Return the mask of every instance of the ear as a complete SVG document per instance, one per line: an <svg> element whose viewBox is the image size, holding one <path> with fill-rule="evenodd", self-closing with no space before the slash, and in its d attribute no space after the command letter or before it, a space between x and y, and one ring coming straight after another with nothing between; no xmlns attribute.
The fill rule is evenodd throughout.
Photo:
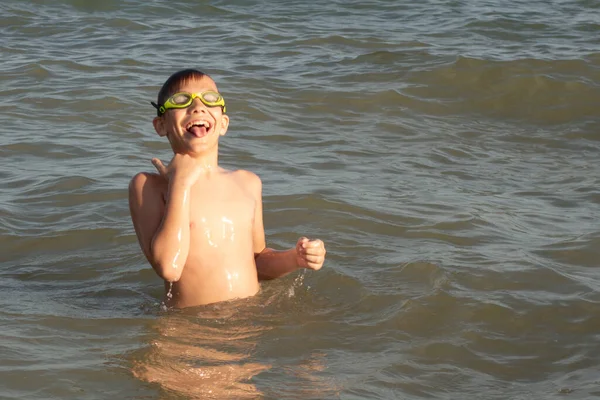
<svg viewBox="0 0 600 400"><path fill-rule="evenodd" d="M226 134L229 124L229 116L225 114L224 113L221 117L221 129L219 134L222 136Z"/></svg>
<svg viewBox="0 0 600 400"><path fill-rule="evenodd" d="M158 135L162 137L167 135L166 128L165 130L164 123L164 119L161 117L155 117L153 120L153 125Z"/></svg>

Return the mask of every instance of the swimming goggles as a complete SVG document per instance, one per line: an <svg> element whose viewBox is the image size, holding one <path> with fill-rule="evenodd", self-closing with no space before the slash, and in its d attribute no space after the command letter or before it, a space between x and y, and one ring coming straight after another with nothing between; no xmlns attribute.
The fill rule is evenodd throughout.
<svg viewBox="0 0 600 400"><path fill-rule="evenodd" d="M151 103L158 111L161 115L170 109L181 109L189 107L193 103L194 99L198 98L208 107L214 107L221 106L224 114L226 112L226 108L224 98L218 92L212 91L206 91L197 94L193 93L183 92L176 93L166 100L164 104L160 106L153 102Z"/></svg>

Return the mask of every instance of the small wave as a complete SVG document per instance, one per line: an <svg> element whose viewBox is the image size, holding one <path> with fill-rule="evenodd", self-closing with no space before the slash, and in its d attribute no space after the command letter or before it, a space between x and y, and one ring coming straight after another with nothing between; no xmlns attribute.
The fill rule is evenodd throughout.
<svg viewBox="0 0 600 400"><path fill-rule="evenodd" d="M418 71L409 75L410 86L402 92L428 103L436 103L450 113L474 113L498 117L523 119L546 123L564 123L597 116L596 104L600 104L600 86L593 82L600 80L600 74L595 66L584 60L559 60L553 61L535 60L493 61L460 57L456 61L448 65L425 71Z"/></svg>

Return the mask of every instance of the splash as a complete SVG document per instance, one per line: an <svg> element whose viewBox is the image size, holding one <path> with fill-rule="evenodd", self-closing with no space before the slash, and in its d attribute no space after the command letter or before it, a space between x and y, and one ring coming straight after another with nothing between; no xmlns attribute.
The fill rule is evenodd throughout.
<svg viewBox="0 0 600 400"><path fill-rule="evenodd" d="M303 269L294 280L288 291L288 297L290 298L294 296L296 288L300 288L303 284L304 279L305 275L305 271Z"/></svg>
<svg viewBox="0 0 600 400"><path fill-rule="evenodd" d="M173 286L173 282L169 282L169 288L166 295L167 301L167 302L171 300L173 296L172 291Z"/></svg>

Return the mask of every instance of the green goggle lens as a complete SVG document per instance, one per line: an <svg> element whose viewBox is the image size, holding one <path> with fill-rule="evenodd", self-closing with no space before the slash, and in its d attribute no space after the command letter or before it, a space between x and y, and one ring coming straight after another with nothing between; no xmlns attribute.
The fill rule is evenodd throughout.
<svg viewBox="0 0 600 400"><path fill-rule="evenodd" d="M152 102L153 106L158 109L159 113L162 115L169 109L180 109L189 107L193 102L195 98L199 98L207 107L215 107L220 106L225 114L226 108L224 99L218 92L210 91L206 91L198 94L183 92L176 93L165 101L164 105L159 106Z"/></svg>

